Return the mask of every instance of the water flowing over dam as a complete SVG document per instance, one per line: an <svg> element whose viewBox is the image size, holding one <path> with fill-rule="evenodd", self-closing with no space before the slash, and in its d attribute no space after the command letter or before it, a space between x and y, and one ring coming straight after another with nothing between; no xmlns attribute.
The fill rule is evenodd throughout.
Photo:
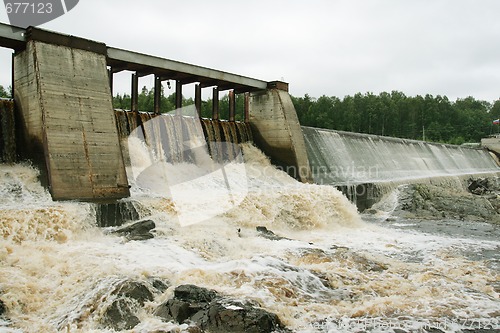
<svg viewBox="0 0 500 333"><path fill-rule="evenodd" d="M302 127L307 147L308 154L315 182L322 184L338 185L386 182L411 182L419 179L448 176L457 176L470 174L493 173L500 171L500 169L488 152L484 150L451 145L377 136L307 127Z"/></svg>
<svg viewBox="0 0 500 333"><path fill-rule="evenodd" d="M252 141L252 137L251 130L248 123L237 121L232 122L209 119L199 119L193 114L188 116L177 114L167 114L155 115L147 112L135 113L130 111L120 110L115 110L115 115L117 120L118 134L122 141L128 139L132 132L139 128L146 142L153 147L153 152L157 159L163 159L170 163L193 162L192 157L185 155L189 152L184 145L194 137L203 135L206 140L208 151L215 160L224 160L235 156L227 156L228 151L221 151L217 149L220 144L224 142L236 144ZM127 150L126 144L122 144L122 149ZM124 153L128 154L128 150ZM226 156L222 156L225 152Z"/></svg>

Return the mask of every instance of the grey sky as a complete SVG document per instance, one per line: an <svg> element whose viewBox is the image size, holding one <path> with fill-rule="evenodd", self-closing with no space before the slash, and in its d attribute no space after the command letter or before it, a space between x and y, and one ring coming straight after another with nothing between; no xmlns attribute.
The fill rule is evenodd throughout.
<svg viewBox="0 0 500 333"><path fill-rule="evenodd" d="M40 27L104 42L108 45L204 66L264 80L283 80L289 82L291 95L301 96L307 93L315 97L323 95L342 97L349 94L398 90L408 95L424 94L445 95L452 99L470 96L492 102L500 97L500 0L309 0L267 0L245 1L214 0L210 1L194 0L172 1L148 0L139 1L125 0L116 1L80 0L79 4L67 14ZM0 54L0 84L10 85L10 51L3 49ZM129 82L124 75L118 77L117 92L126 92ZM5 10L0 8L0 21L8 23ZM141 85L150 85L146 77Z"/></svg>

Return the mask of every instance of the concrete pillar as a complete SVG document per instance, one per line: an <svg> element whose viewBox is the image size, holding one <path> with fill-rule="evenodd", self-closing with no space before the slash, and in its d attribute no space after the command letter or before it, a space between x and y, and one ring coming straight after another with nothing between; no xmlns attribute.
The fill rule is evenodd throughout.
<svg viewBox="0 0 500 333"><path fill-rule="evenodd" d="M212 104L212 119L215 120L219 120L219 92L218 87L214 87L213 89Z"/></svg>
<svg viewBox="0 0 500 333"><path fill-rule="evenodd" d="M200 84L196 84L195 87L195 105L198 117L201 118L202 99L201 85Z"/></svg>
<svg viewBox="0 0 500 333"><path fill-rule="evenodd" d="M178 112L182 107L182 82L178 80L176 82L175 102L176 105L175 106Z"/></svg>
<svg viewBox="0 0 500 333"><path fill-rule="evenodd" d="M235 121L235 95L234 90L230 90L229 93L229 118L228 120L232 122Z"/></svg>
<svg viewBox="0 0 500 333"><path fill-rule="evenodd" d="M26 146L33 147L32 156L38 156L46 167L50 191L54 200L103 200L121 198L129 196L128 184L116 126L108 75L106 68L105 45L71 37L57 39L52 33L30 28L26 49L15 56L15 100L17 104Z"/></svg>
<svg viewBox="0 0 500 333"><path fill-rule="evenodd" d="M155 74L154 95L154 114L159 115L161 112L161 94L162 82L160 77L156 75Z"/></svg>
<svg viewBox="0 0 500 333"><path fill-rule="evenodd" d="M282 167L291 175L303 182L312 182L312 177L304 139L297 115L290 96L287 91L282 89L288 86L284 83L276 85L281 89L275 88L251 93L249 99L249 121L254 139L254 141L271 159L273 163Z"/></svg>
<svg viewBox="0 0 500 333"><path fill-rule="evenodd" d="M244 117L244 122L247 123L249 122L249 109L250 93L246 92L247 93L244 93L244 111L243 119Z"/></svg>

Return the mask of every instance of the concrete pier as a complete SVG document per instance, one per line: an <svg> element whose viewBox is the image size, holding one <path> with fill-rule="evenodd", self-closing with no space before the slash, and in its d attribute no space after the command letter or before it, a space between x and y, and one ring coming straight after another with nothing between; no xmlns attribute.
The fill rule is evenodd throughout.
<svg viewBox="0 0 500 333"><path fill-rule="evenodd" d="M249 120L254 138L255 143L271 158L273 163L283 167L291 175L303 182L312 182L312 177L307 153L303 135L294 106L290 96L287 91L288 84L281 82L271 82L270 86L275 88L251 93L249 103Z"/></svg>
<svg viewBox="0 0 500 333"><path fill-rule="evenodd" d="M67 42L44 31L33 29L28 37L25 50L16 54L14 61L14 72L15 100L22 122L24 144L30 156L34 156L45 165L51 194L55 200L78 199L83 200L115 199L129 196L129 192L126 174L119 142L106 67L105 45L81 39L72 38Z"/></svg>

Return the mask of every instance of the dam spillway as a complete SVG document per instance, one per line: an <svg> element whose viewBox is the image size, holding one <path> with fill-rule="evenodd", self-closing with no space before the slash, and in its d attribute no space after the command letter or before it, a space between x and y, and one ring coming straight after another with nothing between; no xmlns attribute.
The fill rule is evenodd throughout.
<svg viewBox="0 0 500 333"><path fill-rule="evenodd" d="M189 115L183 115L172 113L158 115L146 112L135 112L124 110L114 110L123 153L126 160L125 164L130 165L130 155L127 141L131 135L139 135L144 142L151 148L151 152L155 160L162 160L171 164L186 162L191 163L195 162L191 152L190 145L194 144L205 146L208 154L215 160L221 162L233 158L230 150L221 150L220 145L224 143L236 145L242 143L252 141L252 136L249 124L241 121L230 121L218 120L204 118L200 119L193 114ZM194 143L190 142L202 137L204 142Z"/></svg>
<svg viewBox="0 0 500 333"><path fill-rule="evenodd" d="M486 150L452 145L363 134L307 127L302 127L312 171L315 182L321 184L344 185L353 185L365 183L398 182L410 182L420 179L437 177L500 172L500 168Z"/></svg>

